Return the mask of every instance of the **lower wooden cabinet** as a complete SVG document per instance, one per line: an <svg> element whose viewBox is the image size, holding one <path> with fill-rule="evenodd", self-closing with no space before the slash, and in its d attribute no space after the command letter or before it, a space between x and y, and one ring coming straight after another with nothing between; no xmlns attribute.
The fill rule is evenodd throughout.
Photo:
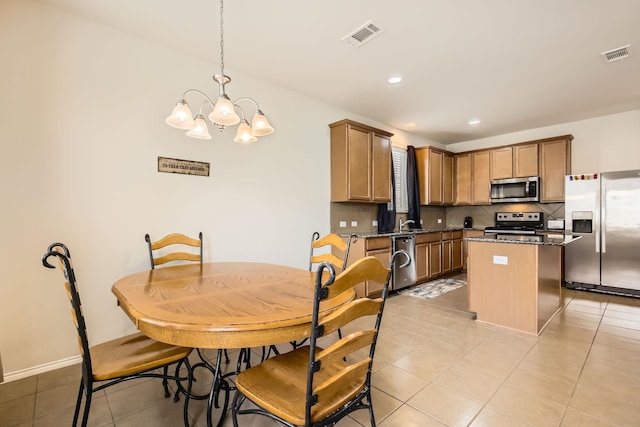
<svg viewBox="0 0 640 427"><path fill-rule="evenodd" d="M463 266L463 231L453 231L451 232L442 232L442 273L447 274L461 270Z"/></svg>
<svg viewBox="0 0 640 427"><path fill-rule="evenodd" d="M443 274L442 266L442 241L435 242L429 243L429 279L433 279Z"/></svg>
<svg viewBox="0 0 640 427"><path fill-rule="evenodd" d="M347 263L347 267L362 257L370 256L374 256L380 260L384 266L388 266L391 258L392 242L391 237L386 236L382 237L360 238L351 244ZM356 292L358 297L376 297L381 295L384 283L372 281L368 281L356 286ZM346 240L348 238L342 238Z"/></svg>
<svg viewBox="0 0 640 427"><path fill-rule="evenodd" d="M463 262L464 256L463 245L462 232L458 232L460 233L460 238L454 238L452 241L452 257L451 255L452 263L452 271L462 270L463 266Z"/></svg>
<svg viewBox="0 0 640 427"><path fill-rule="evenodd" d="M417 276L416 284L423 283L435 279L444 275L454 273L463 268L463 231L416 233L415 259ZM375 256L386 266L390 262L392 250L392 240L390 236L361 238L351 244L347 265L351 265L355 261L365 256ZM384 284L372 281L356 286L357 297L376 297L380 295Z"/></svg>
<svg viewBox="0 0 640 427"><path fill-rule="evenodd" d="M441 232L435 232L433 233L420 233L416 234L416 259L417 283L422 283L429 280L441 270Z"/></svg>
<svg viewBox="0 0 640 427"><path fill-rule="evenodd" d="M426 282L429 278L429 243L422 243L420 244L416 244L415 251L416 251L415 255L417 283Z"/></svg>

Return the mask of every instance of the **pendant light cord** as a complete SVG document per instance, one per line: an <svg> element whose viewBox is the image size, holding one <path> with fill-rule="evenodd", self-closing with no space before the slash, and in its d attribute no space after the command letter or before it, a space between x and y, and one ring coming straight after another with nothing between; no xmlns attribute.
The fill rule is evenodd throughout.
<svg viewBox="0 0 640 427"><path fill-rule="evenodd" d="M221 69L221 73L223 76L225 75L224 70L224 49L223 28L223 0L220 0L220 53L221 65L220 63Z"/></svg>

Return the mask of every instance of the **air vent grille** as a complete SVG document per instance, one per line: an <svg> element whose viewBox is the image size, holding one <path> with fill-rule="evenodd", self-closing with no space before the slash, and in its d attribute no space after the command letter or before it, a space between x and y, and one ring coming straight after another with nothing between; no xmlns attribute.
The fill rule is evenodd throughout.
<svg viewBox="0 0 640 427"><path fill-rule="evenodd" d="M627 45L625 46L601 53L603 60L607 63L623 60L631 56L632 51L631 50L631 45Z"/></svg>
<svg viewBox="0 0 640 427"><path fill-rule="evenodd" d="M377 24L370 20L342 38L342 40L351 45L355 47L358 47L383 33L385 30Z"/></svg>

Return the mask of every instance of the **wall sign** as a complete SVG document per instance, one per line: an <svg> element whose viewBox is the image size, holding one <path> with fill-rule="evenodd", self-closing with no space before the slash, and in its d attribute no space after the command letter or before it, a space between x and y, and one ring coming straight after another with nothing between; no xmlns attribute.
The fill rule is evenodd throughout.
<svg viewBox="0 0 640 427"><path fill-rule="evenodd" d="M183 174L203 176L209 176L210 163L161 157L158 157L158 172Z"/></svg>

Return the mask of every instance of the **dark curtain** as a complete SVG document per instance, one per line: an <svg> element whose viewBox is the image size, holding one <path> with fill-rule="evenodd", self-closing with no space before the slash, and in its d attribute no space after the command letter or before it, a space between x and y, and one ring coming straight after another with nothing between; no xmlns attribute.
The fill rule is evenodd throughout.
<svg viewBox="0 0 640 427"><path fill-rule="evenodd" d="M408 210L407 219L415 221L413 224L409 224L410 228L420 228L420 197L417 166L415 150L415 147L411 145L407 147L407 181L408 203Z"/></svg>
<svg viewBox="0 0 640 427"><path fill-rule="evenodd" d="M395 168L391 167L391 185L392 189L391 194L391 203L386 203L378 204L378 213L377 217L378 227L378 233L386 233L393 232L395 225L396 212L395 205L395 182L394 169Z"/></svg>

